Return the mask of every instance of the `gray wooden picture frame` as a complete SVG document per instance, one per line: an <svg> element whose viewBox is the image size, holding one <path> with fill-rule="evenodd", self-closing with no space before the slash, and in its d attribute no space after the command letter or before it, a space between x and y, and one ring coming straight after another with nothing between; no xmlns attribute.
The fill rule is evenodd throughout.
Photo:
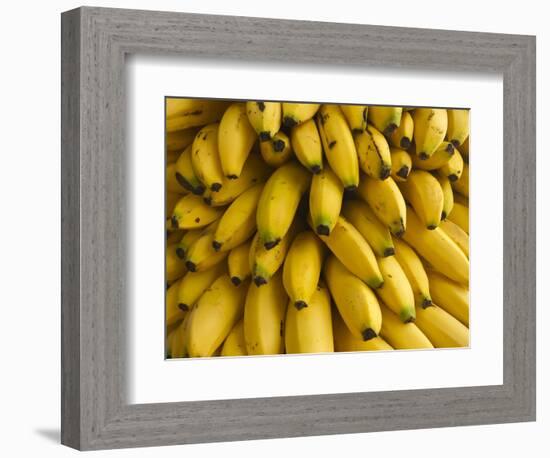
<svg viewBox="0 0 550 458"><path fill-rule="evenodd" d="M535 289L536 259L535 216L535 37L527 36L236 17L84 7L62 13L62 444L82 450L317 435L528 421L535 421ZM503 74L504 96L504 266L503 385L450 388L136 405L126 402L125 337L126 277L124 228L126 223L125 78L125 55L139 53L293 63L308 63L455 71L490 72Z"/></svg>

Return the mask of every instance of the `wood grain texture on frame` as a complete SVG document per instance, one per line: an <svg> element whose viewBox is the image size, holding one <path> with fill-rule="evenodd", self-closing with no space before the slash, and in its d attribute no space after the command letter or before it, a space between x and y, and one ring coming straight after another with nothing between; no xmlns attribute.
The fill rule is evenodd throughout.
<svg viewBox="0 0 550 458"><path fill-rule="evenodd" d="M62 14L62 443L81 450L377 431L527 421L535 419L535 61L535 37L525 36L283 20L82 7ZM125 88L124 67L127 54L170 55L269 62L390 67L431 70L493 72L502 74L504 79L504 363L503 385L489 386L174 403L131 405L126 401L125 334L126 288L125 241L120 229L126 227Z"/></svg>

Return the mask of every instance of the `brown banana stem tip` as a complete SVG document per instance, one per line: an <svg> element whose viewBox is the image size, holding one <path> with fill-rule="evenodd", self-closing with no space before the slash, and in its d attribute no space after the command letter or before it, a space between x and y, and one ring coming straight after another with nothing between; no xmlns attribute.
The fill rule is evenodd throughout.
<svg viewBox="0 0 550 458"><path fill-rule="evenodd" d="M302 310L302 309L307 307L308 306L306 302L301 300L297 301L294 304L297 310Z"/></svg>
<svg viewBox="0 0 550 458"><path fill-rule="evenodd" d="M178 306L179 309L183 311L187 311L189 310L189 306L188 305L183 303L179 303Z"/></svg>
<svg viewBox="0 0 550 458"><path fill-rule="evenodd" d="M183 248L179 247L177 248L176 249L176 254L180 259L184 259L185 255L185 250Z"/></svg>
<svg viewBox="0 0 550 458"><path fill-rule="evenodd" d="M266 250L269 250L273 248L278 245L281 240L280 238L275 239L275 240L263 243Z"/></svg>
<svg viewBox="0 0 550 458"><path fill-rule="evenodd" d="M310 167L311 172L316 175L320 173L321 171L322 170L320 165L314 165Z"/></svg>
<svg viewBox="0 0 550 458"><path fill-rule="evenodd" d="M267 280L264 278L260 276L256 276L255 278L254 276L254 283L255 283L257 287L259 287L265 284L267 284Z"/></svg>
<svg viewBox="0 0 550 458"><path fill-rule="evenodd" d="M217 241L213 241L212 244L212 246L215 251L219 251L221 249L222 245L221 243Z"/></svg>
<svg viewBox="0 0 550 458"><path fill-rule="evenodd" d="M408 177L409 173L409 167L405 165L404 165L397 171L396 175L404 179L405 179Z"/></svg>
<svg viewBox="0 0 550 458"><path fill-rule="evenodd" d="M222 184L220 183L213 183L210 188L212 190L210 191L217 192L221 190ZM237 178L236 176L232 175L233 177Z"/></svg>
<svg viewBox="0 0 550 458"><path fill-rule="evenodd" d="M395 254L395 249L393 247L389 247L384 250L384 257L386 257L391 256Z"/></svg>
<svg viewBox="0 0 550 458"><path fill-rule="evenodd" d="M368 328L362 332L362 336L364 341L367 341L376 337L378 337L377 336L376 332L372 329L370 328Z"/></svg>
<svg viewBox="0 0 550 458"><path fill-rule="evenodd" d="M320 235L329 236L330 234L330 229L328 226L324 225L318 225L316 229L317 233Z"/></svg>
<svg viewBox="0 0 550 458"><path fill-rule="evenodd" d="M406 149L408 149L411 145L411 140L407 137L402 137L400 143L401 148Z"/></svg>
<svg viewBox="0 0 550 458"><path fill-rule="evenodd" d="M192 272L196 272L196 266L193 262L188 260L185 264L188 270Z"/></svg>
<svg viewBox="0 0 550 458"><path fill-rule="evenodd" d="M241 279L238 277L235 276L231 277L231 279L232 283L236 286L239 286L241 283Z"/></svg>

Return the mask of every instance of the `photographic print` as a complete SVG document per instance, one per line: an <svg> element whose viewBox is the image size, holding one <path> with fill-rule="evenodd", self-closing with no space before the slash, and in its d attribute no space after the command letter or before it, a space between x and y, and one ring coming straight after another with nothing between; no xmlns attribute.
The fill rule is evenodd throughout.
<svg viewBox="0 0 550 458"><path fill-rule="evenodd" d="M166 193L166 255L165 276L166 358L181 358L432 349L469 346L469 110L437 107L409 107L246 100L222 100L169 97L165 98Z"/></svg>

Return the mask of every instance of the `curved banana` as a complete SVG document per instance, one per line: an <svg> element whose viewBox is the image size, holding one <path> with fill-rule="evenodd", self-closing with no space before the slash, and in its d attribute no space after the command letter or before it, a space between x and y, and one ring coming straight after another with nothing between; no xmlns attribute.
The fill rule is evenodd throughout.
<svg viewBox="0 0 550 458"><path fill-rule="evenodd" d="M216 279L226 272L226 265L223 263L219 263L206 270L198 272L187 272L184 277L180 280L176 295L176 307L183 312L189 311L202 295L212 284Z"/></svg>
<svg viewBox="0 0 550 458"><path fill-rule="evenodd" d="M469 135L469 109L448 109L447 112L448 122L448 126L446 135L446 139L456 147L461 146Z"/></svg>
<svg viewBox="0 0 550 458"><path fill-rule="evenodd" d="M190 357L210 357L215 353L242 315L248 285L245 283L238 287L233 286L228 275L224 274L216 279L200 298L189 314L189 320L187 332L187 349Z"/></svg>
<svg viewBox="0 0 550 458"><path fill-rule="evenodd" d="M462 157L456 148L450 160L439 169L440 174L447 177L451 182L457 181L460 177L463 171L464 163Z"/></svg>
<svg viewBox="0 0 550 458"><path fill-rule="evenodd" d="M212 244L215 251L225 251L230 250L241 244L251 237L254 233L256 228L256 211L264 184L257 184L246 191L237 198L227 209L220 219L216 230L214 236Z"/></svg>
<svg viewBox="0 0 550 458"><path fill-rule="evenodd" d="M464 162L462 173L458 180L452 182L453 190L462 195L469 198L469 165Z"/></svg>
<svg viewBox="0 0 550 458"><path fill-rule="evenodd" d="M359 185L359 166L358 157L354 141L346 120L338 105L327 104L322 105L316 117L317 124L325 156L330 166L334 172L340 179L343 185L346 190L353 190Z"/></svg>
<svg viewBox="0 0 550 458"><path fill-rule="evenodd" d="M448 277L462 284L468 284L469 280L469 262L467 257L445 232L439 228L432 230L427 230L411 208L407 209L408 226L402 238L417 251L419 255L431 264L434 268Z"/></svg>
<svg viewBox="0 0 550 458"><path fill-rule="evenodd" d="M256 184L263 182L267 179L271 171L263 162L259 154L251 153L246 161L239 177L235 179L224 178L222 182L222 187L218 192L214 192L207 190L204 195L204 200L207 205L218 207L228 205L244 192Z"/></svg>
<svg viewBox="0 0 550 458"><path fill-rule="evenodd" d="M173 330L169 336L169 350L171 358L182 358L187 356L186 342L185 337L186 339L186 325L188 321L189 314L187 313L183 321L179 323L177 327Z"/></svg>
<svg viewBox="0 0 550 458"><path fill-rule="evenodd" d="M171 244L166 247L165 266L165 276L166 280L170 285L180 278L185 274L187 270L184 262L176 255L177 244Z"/></svg>
<svg viewBox="0 0 550 458"><path fill-rule="evenodd" d="M376 259L371 247L356 228L341 215L329 236L318 235L322 241L328 246L330 250L343 264L346 268L372 288L380 288L383 283L383 278Z"/></svg>
<svg viewBox="0 0 550 458"><path fill-rule="evenodd" d="M193 144L191 144L185 148L176 161L176 171L175 175L178 182L182 187L196 195L202 195L205 190L205 186L196 175L192 165L192 148Z"/></svg>
<svg viewBox="0 0 550 458"><path fill-rule="evenodd" d="M340 108L345 117L349 127L353 134L360 133L366 129L367 125L368 109L368 105L340 105Z"/></svg>
<svg viewBox="0 0 550 458"><path fill-rule="evenodd" d="M323 169L322 148L321 139L316 125L313 119L310 119L292 128L290 136L292 147L296 157L302 165L315 174L319 173Z"/></svg>
<svg viewBox="0 0 550 458"><path fill-rule="evenodd" d="M281 103L277 102L253 101L248 101L246 104L246 112L250 123L258 135L261 143L272 139L279 130L281 126L282 118L282 108Z"/></svg>
<svg viewBox="0 0 550 458"><path fill-rule="evenodd" d="M469 257L469 235L463 230L455 223L449 220L446 220L441 222L440 228L457 244L467 257Z"/></svg>
<svg viewBox="0 0 550 458"><path fill-rule="evenodd" d="M231 280L234 285L238 286L245 280L251 276L251 271L249 259L250 247L252 242L252 238L246 242L232 249L228 256L228 270Z"/></svg>
<svg viewBox="0 0 550 458"><path fill-rule="evenodd" d="M354 136L355 147L357 152L360 168L369 176L376 179L383 180L390 176L391 170L391 157L389 145L385 137L372 125L368 124L367 128Z"/></svg>
<svg viewBox="0 0 550 458"><path fill-rule="evenodd" d="M288 299L282 283L282 276L279 272L265 285L260 287L253 283L249 286L244 309L244 336L248 355L262 355L279 354L284 352L284 322Z"/></svg>
<svg viewBox="0 0 550 458"><path fill-rule="evenodd" d="M340 315L337 311L333 311L332 318L333 325L334 345L335 351L340 352L374 351L383 350L393 350L393 347L387 343L384 339L379 336L365 341L354 336L347 327Z"/></svg>
<svg viewBox="0 0 550 458"><path fill-rule="evenodd" d="M406 181L412 169L412 162L411 157L407 151L397 148L394 147L390 148L391 162L391 171L390 176L397 182L401 182Z"/></svg>
<svg viewBox="0 0 550 458"><path fill-rule="evenodd" d="M219 124L218 139L219 158L224 176L230 179L235 179L239 177L248 156L257 137L255 131L248 120L246 106L244 103L238 102L232 104L225 112Z"/></svg>
<svg viewBox="0 0 550 458"><path fill-rule="evenodd" d="M414 322L415 316L415 307L414 309L415 299L413 290L403 269L394 256L390 256L383 258L378 258L378 264L384 280L383 285L375 291L376 293L389 308L400 317L401 321L405 322Z"/></svg>
<svg viewBox="0 0 550 458"><path fill-rule="evenodd" d="M182 186L176 178L176 163L171 163L166 166L166 192L177 193L183 195L187 194L187 190Z"/></svg>
<svg viewBox="0 0 550 458"><path fill-rule="evenodd" d="M400 126L402 114L402 107L382 106L370 106L368 112L368 120L381 132L388 137Z"/></svg>
<svg viewBox="0 0 550 458"><path fill-rule="evenodd" d="M417 349L434 348L431 342L421 330L412 322L403 323L399 317L385 305L381 303L382 323L380 334L394 349Z"/></svg>
<svg viewBox="0 0 550 458"><path fill-rule="evenodd" d="M196 229L192 229L187 231L186 232L178 243L176 248L176 252L177 256L181 259L185 259L185 254L194 241L196 241L201 235L203 231L203 228ZM214 222L210 224L216 224Z"/></svg>
<svg viewBox="0 0 550 458"><path fill-rule="evenodd" d="M458 148L459 151L463 157L464 161L467 162L469 161L469 148L470 144L469 135L465 140Z"/></svg>
<svg viewBox="0 0 550 458"><path fill-rule="evenodd" d="M183 130L192 127L200 126L219 121L228 105L226 101L217 101L202 99L170 98L166 98L166 132L170 133Z"/></svg>
<svg viewBox="0 0 550 458"><path fill-rule="evenodd" d="M413 112L414 133L413 136L415 143L418 157L423 160L428 159L436 150L440 145L444 139L447 131L447 112L445 109L425 108L416 108Z"/></svg>
<svg viewBox="0 0 550 458"><path fill-rule="evenodd" d="M384 257L394 255L394 244L389 230L376 216L372 210L365 202L357 200L349 200L344 203L342 214L359 232L368 243L378 257Z"/></svg>
<svg viewBox="0 0 550 458"><path fill-rule="evenodd" d="M312 296L317 288L322 266L324 254L324 247L321 241L310 231L305 231L296 235L290 247L284 262L283 271L283 284L293 306L299 310L309 306Z"/></svg>
<svg viewBox="0 0 550 458"><path fill-rule="evenodd" d="M439 174L433 176L438 180L441 187L443 194L443 208L441 216L441 222L443 222L451 212L454 205L454 196L453 191L450 180L446 177Z"/></svg>
<svg viewBox="0 0 550 458"><path fill-rule="evenodd" d="M433 296L434 301L443 309L466 326L469 326L469 290L463 286L434 271L428 271L428 275L430 286Z"/></svg>
<svg viewBox="0 0 550 458"><path fill-rule="evenodd" d="M292 161L275 170L265 184L259 200L256 219L258 231L262 242L267 249L271 249L277 245L287 232L293 220L301 198L310 185L311 174L299 164Z"/></svg>
<svg viewBox="0 0 550 458"><path fill-rule="evenodd" d="M288 128L291 128L313 118L317 112L321 104L309 103L282 103L282 107L283 125Z"/></svg>
<svg viewBox="0 0 550 458"><path fill-rule="evenodd" d="M221 356L243 356L247 355L246 347L246 343L244 339L244 326L242 318L232 329L227 337L224 342L221 351Z"/></svg>
<svg viewBox="0 0 550 458"><path fill-rule="evenodd" d="M260 143L260 152L262 157L267 164L272 167L279 167L290 160L293 152L290 140L284 132L280 131L280 132L275 133L272 139Z"/></svg>
<svg viewBox="0 0 550 458"><path fill-rule="evenodd" d="M331 300L327 288L320 287L316 287L307 308L303 310L298 310L293 304L291 299L287 307L285 326L285 341L286 353L290 354L295 353L322 353L334 351L334 345L333 330L331 312Z"/></svg>
<svg viewBox="0 0 550 458"><path fill-rule="evenodd" d="M165 314L166 326L171 326L175 324L180 322L185 316L185 310L180 309L178 306L177 295L181 281L182 280L178 280L169 287L166 292L165 303Z"/></svg>
<svg viewBox="0 0 550 458"><path fill-rule="evenodd" d="M428 172L421 170L413 170L410 174L406 182L399 183L398 186L401 191L405 201L409 202L426 228L432 230L438 226L441 220L444 204L444 195L441 186L436 178Z"/></svg>
<svg viewBox="0 0 550 458"><path fill-rule="evenodd" d="M228 251L215 251L213 247L214 234L218 226L219 222L215 222L217 223L208 227L202 232L200 236L188 249L185 254L185 265L190 272L198 272L206 270L225 260L228 254Z"/></svg>
<svg viewBox="0 0 550 458"><path fill-rule="evenodd" d="M357 190L358 194L371 208L380 221L389 228L390 232L398 237L402 235L406 228L407 221L406 210L406 205L402 194L394 180L390 177L383 181L364 176L361 181Z"/></svg>
<svg viewBox="0 0 550 458"><path fill-rule="evenodd" d="M318 174L313 176L311 183L309 199L309 209L314 230L319 234L324 235L329 235L337 221L341 209L344 189L342 183L334 173L330 167L326 167Z"/></svg>
<svg viewBox="0 0 550 458"><path fill-rule="evenodd" d="M209 189L216 192L221 189L224 176L223 170L221 165L218 144L219 123L214 123L203 127L197 134L193 142L191 155L193 171L198 179Z"/></svg>
<svg viewBox="0 0 550 458"><path fill-rule="evenodd" d="M402 240L394 239L395 253L395 257L403 270L410 284L414 294L415 304L424 307L431 305L432 301L428 279L427 275L421 260L412 248Z"/></svg>
<svg viewBox="0 0 550 458"><path fill-rule="evenodd" d="M188 194L180 199L177 203L173 211L171 218L171 226L175 229L195 229L203 227L218 219L224 211L220 208L216 208L206 205L201 197L192 194Z"/></svg>
<svg viewBox="0 0 550 458"><path fill-rule="evenodd" d="M453 209L449 215L448 214L448 219L456 224L464 231L469 235L469 208L458 202L454 204Z"/></svg>
<svg viewBox="0 0 550 458"><path fill-rule="evenodd" d="M424 309L417 307L417 315L416 324L420 329L428 338L433 345L437 348L466 347L469 345L469 332L468 328L450 314L436 305L433 305Z"/></svg>
<svg viewBox="0 0 550 458"><path fill-rule="evenodd" d="M333 299L346 325L354 337L366 341L378 336L382 325L382 318L379 304L376 296L370 288L357 277L348 270L335 256L330 255L324 264L323 273Z"/></svg>
<svg viewBox="0 0 550 458"><path fill-rule="evenodd" d="M413 119L411 115L408 111L403 111L401 116L401 120L398 128L394 130L389 139L392 146L406 150L410 147L413 138L414 126Z"/></svg>
<svg viewBox="0 0 550 458"><path fill-rule="evenodd" d="M192 144L195 136L199 129L199 127L193 127L178 131L170 132L166 134L166 148L167 152L177 152L179 157L180 153L190 145Z"/></svg>
<svg viewBox="0 0 550 458"><path fill-rule="evenodd" d="M448 142L444 141L440 145L430 157L426 159L420 159L416 153L412 154L411 153L411 157L414 168L430 171L439 169L449 162L453 155L455 150L452 144Z"/></svg>

